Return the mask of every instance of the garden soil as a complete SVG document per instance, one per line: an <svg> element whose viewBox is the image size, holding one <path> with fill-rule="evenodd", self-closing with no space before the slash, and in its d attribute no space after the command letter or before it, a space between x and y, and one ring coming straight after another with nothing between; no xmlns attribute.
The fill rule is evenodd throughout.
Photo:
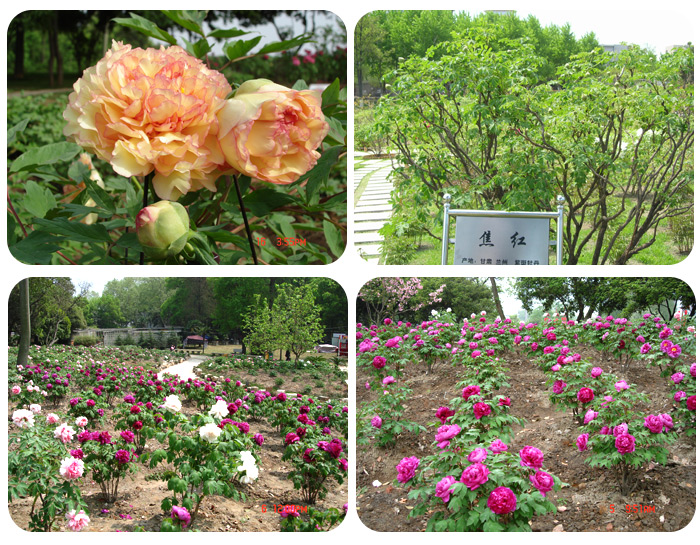
<svg viewBox="0 0 700 545"><path fill-rule="evenodd" d="M511 387L497 392L511 397L511 414L526 420L524 427L514 428L514 437L509 446L515 453L528 444L543 450L546 470L558 476L567 486L546 496L558 506L557 512L538 517L531 522L532 530L542 532L612 532L621 531L644 532L676 531L686 526L694 516L696 503L696 450L694 437L683 435L670 447L669 462L665 467L652 463L639 470L640 486L628 497L621 496L611 472L588 466L575 444L579 432L571 414L555 410L550 403L544 374L525 352L519 353L510 352L504 356ZM367 527L376 531L424 531L432 510L422 517L408 518L415 501L407 498L409 490L396 481L396 466L401 459L410 456L422 457L432 452L435 428L429 428L417 438L412 434L401 434L393 450L374 447L372 443L357 448L357 507L360 518ZM431 374L425 374L425 367L411 366L404 376L406 385L413 389L412 399L406 406L404 418L426 426L436 422L435 411L460 394L453 386L462 380L458 368L441 363ZM649 407L655 412L671 412L673 402L667 380L661 378L657 368L645 369L640 362L633 362L628 371L623 373L617 360L584 349L583 357L635 385L650 398ZM357 369L357 406L371 400L374 393L364 388L368 375Z"/></svg>

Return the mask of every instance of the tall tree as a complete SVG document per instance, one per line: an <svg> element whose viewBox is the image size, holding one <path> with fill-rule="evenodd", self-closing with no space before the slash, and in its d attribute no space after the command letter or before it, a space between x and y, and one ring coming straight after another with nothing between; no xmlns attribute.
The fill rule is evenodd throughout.
<svg viewBox="0 0 700 545"><path fill-rule="evenodd" d="M28 362L28 356L31 337L31 321L29 299L29 278L20 281L19 288L20 292L19 301L20 306L19 311L21 324L20 331L20 339L17 364L26 366Z"/></svg>
<svg viewBox="0 0 700 545"><path fill-rule="evenodd" d="M289 350L294 356L297 363L303 353L310 350L322 340L323 328L321 324L321 308L315 301L314 295L310 285L294 286L290 284L284 284L279 287L272 309L272 318L274 326L278 331L278 338L282 347Z"/></svg>

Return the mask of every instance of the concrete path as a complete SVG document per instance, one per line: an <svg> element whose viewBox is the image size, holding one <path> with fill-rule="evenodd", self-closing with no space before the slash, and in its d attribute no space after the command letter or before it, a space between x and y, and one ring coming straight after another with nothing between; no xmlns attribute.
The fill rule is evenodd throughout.
<svg viewBox="0 0 700 545"><path fill-rule="evenodd" d="M163 370L158 373L158 378L162 380L164 374L178 375L181 380L185 380L198 378L194 371L197 366L208 358L208 356L202 355L190 355L189 359Z"/></svg>
<svg viewBox="0 0 700 545"><path fill-rule="evenodd" d="M355 157L355 165L353 179L355 192L354 223L354 239L356 251L369 263L378 264L380 256L383 237L378 232L391 217L392 209L390 201L393 184L389 178L392 172L391 161L387 159L378 159L362 160L362 157ZM361 194L357 194L358 188L366 176L369 176L367 184L364 188L360 188Z"/></svg>

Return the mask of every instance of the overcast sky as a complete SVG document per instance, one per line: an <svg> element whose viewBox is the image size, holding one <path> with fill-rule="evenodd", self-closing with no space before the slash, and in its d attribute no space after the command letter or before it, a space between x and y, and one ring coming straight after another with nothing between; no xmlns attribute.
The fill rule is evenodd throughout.
<svg viewBox="0 0 700 545"><path fill-rule="evenodd" d="M623 42L637 44L654 50L657 55L663 53L668 46L685 44L689 42L695 42L694 29L690 22L694 20L697 26L696 8L691 8L689 2L670 1L666 2L658 2L657 6L665 9L646 10L635 7L627 10L619 9L622 2L611 0L607 4L619 8L614 10L595 9L592 2L585 3L586 9L541 9L542 2L534 3L524 3L526 7L517 6L516 13L521 19L533 14L544 27L553 24L560 26L569 23L572 31L578 39L589 32L594 32L599 43L606 45L619 44ZM471 11L467 9L469 13L476 14L479 10Z"/></svg>

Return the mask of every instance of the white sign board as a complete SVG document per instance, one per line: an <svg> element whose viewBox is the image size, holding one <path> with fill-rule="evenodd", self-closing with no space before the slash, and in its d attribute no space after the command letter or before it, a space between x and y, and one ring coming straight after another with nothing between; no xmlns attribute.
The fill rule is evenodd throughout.
<svg viewBox="0 0 700 545"><path fill-rule="evenodd" d="M456 216L454 265L548 265L549 241L549 218L472 217L468 216Z"/></svg>

